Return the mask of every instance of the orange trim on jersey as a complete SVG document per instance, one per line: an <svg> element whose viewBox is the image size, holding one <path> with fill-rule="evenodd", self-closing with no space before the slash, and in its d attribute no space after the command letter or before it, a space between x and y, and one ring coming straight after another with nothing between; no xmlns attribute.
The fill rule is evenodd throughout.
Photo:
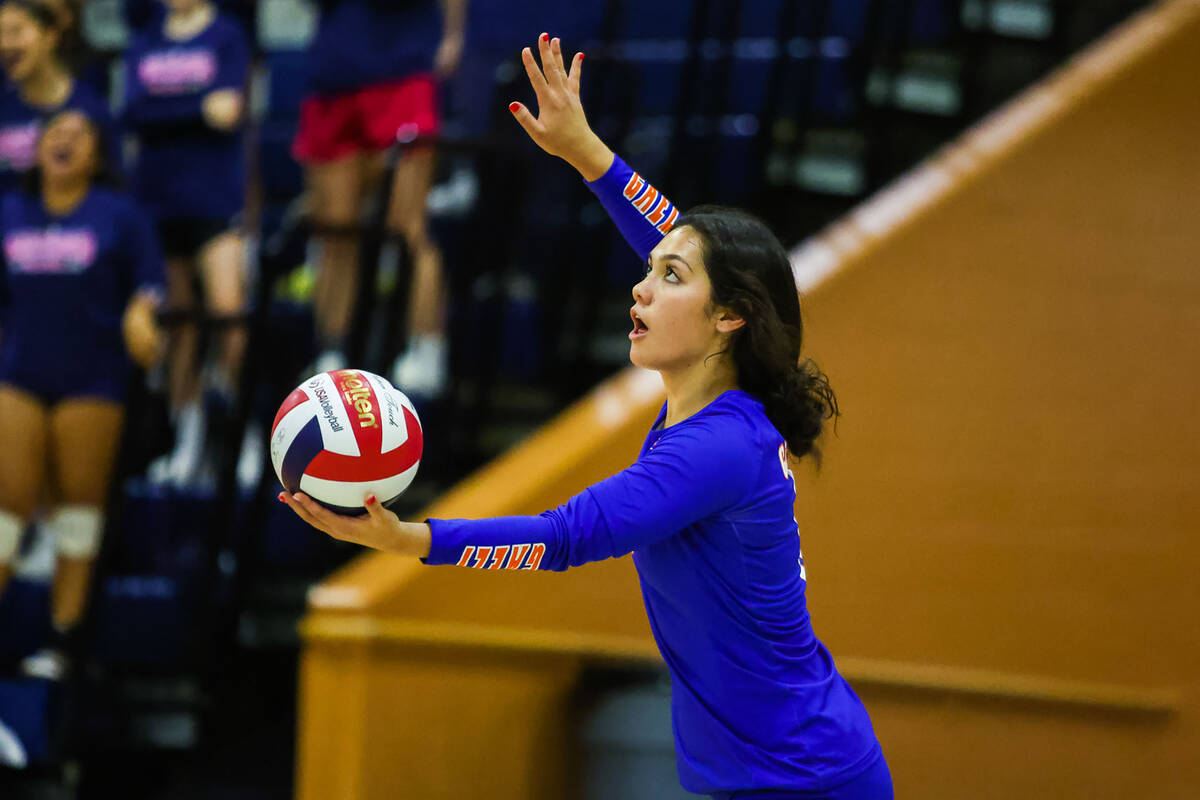
<svg viewBox="0 0 1200 800"><path fill-rule="evenodd" d="M519 569L526 556L531 548L531 544L517 544L512 546L513 552L508 564L507 569Z"/></svg>
<svg viewBox="0 0 1200 800"><path fill-rule="evenodd" d="M476 560L472 567L477 568L484 568L489 560L493 548L480 546L478 549L478 555Z"/></svg>
<svg viewBox="0 0 1200 800"><path fill-rule="evenodd" d="M545 554L546 546L544 543L533 543L528 565L522 569L534 570L538 569L541 561Z"/></svg>
<svg viewBox="0 0 1200 800"><path fill-rule="evenodd" d="M472 556L475 550L475 546L468 546L464 548L462 555L456 565L456 566L463 567L468 566Z"/></svg>
<svg viewBox="0 0 1200 800"><path fill-rule="evenodd" d="M654 204L659 196L659 191L652 186L648 185L646 191L638 201L634 202L634 207L638 209L644 216Z"/></svg>
<svg viewBox="0 0 1200 800"><path fill-rule="evenodd" d="M658 230L665 235L667 233L672 229L675 221L679 215L678 208L673 208L671 213L667 219L661 225L657 226Z"/></svg>
<svg viewBox="0 0 1200 800"><path fill-rule="evenodd" d="M632 201L641 191L645 185L645 181L640 176L637 172L634 172L627 183L624 189L624 197Z"/></svg>
<svg viewBox="0 0 1200 800"><path fill-rule="evenodd" d="M491 565L487 568L493 570L501 569L510 549L510 546L496 546L494 557Z"/></svg>
<svg viewBox="0 0 1200 800"><path fill-rule="evenodd" d="M647 220L653 225L657 226L665 216L666 210L670 205L670 201L663 195L654 211L647 215Z"/></svg>

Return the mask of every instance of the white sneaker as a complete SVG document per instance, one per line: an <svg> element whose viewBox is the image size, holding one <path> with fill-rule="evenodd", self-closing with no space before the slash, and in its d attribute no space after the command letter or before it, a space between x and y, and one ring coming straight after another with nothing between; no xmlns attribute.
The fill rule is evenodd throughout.
<svg viewBox="0 0 1200 800"><path fill-rule="evenodd" d="M258 485L262 474L266 439L262 424L256 421L252 421L247 424L244 434L237 466L238 483L240 488L247 491L252 490Z"/></svg>
<svg viewBox="0 0 1200 800"><path fill-rule="evenodd" d="M320 353L314 362L313 369L313 374L326 372L343 369L347 367L345 355L339 349L329 349Z"/></svg>
<svg viewBox="0 0 1200 800"><path fill-rule="evenodd" d="M28 757L25 749L20 740L10 728L0 721L0 765L23 770L28 764Z"/></svg>
<svg viewBox="0 0 1200 800"><path fill-rule="evenodd" d="M60 681L65 675L68 663L66 658L62 651L54 648L43 648L21 660L20 669L25 676L51 681Z"/></svg>
<svg viewBox="0 0 1200 800"><path fill-rule="evenodd" d="M179 413L176 431L176 445L169 458L167 473L169 482L178 487L184 487L191 484L197 477L200 471L206 446L207 422L202 401L198 399L185 406Z"/></svg>
<svg viewBox="0 0 1200 800"><path fill-rule="evenodd" d="M442 335L415 335L410 338L408 349L394 362L390 378L394 386L406 394L431 399L439 396L446 390L447 376L447 349L445 339Z"/></svg>

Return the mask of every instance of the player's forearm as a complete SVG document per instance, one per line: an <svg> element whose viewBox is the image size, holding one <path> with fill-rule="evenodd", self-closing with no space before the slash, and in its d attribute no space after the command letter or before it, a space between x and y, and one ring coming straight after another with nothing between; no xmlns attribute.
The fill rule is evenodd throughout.
<svg viewBox="0 0 1200 800"><path fill-rule="evenodd" d="M614 152L596 135L588 129L588 135L580 144L577 150L566 159L570 165L578 171L585 181L592 182L597 180L605 174L613 164L615 156Z"/></svg>
<svg viewBox="0 0 1200 800"><path fill-rule="evenodd" d="M609 165L597 178L588 180L588 186L596 195L628 243L643 260L673 226L680 213L665 196L610 151Z"/></svg>

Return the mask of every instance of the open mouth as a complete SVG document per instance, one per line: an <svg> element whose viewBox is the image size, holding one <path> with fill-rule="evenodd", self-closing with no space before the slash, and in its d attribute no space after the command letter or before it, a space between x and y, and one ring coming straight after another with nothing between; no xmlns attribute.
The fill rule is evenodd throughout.
<svg viewBox="0 0 1200 800"><path fill-rule="evenodd" d="M638 315L632 307L630 312L634 327L628 336L632 340L636 340L642 338L648 331L648 327L642 319Z"/></svg>

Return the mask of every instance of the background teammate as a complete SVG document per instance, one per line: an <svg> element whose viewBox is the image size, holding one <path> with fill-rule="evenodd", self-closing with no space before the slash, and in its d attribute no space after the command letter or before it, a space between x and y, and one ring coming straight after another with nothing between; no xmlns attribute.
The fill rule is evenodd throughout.
<svg viewBox="0 0 1200 800"><path fill-rule="evenodd" d="M310 95L304 102L293 154L305 165L312 212L317 224L337 227L318 233L318 267L314 301L317 330L322 355L317 364L318 371L344 367L343 347L357 291L358 261L358 222L371 186L381 178L381 155L404 126L422 136L439 132L438 81L454 72L462 56L467 0L441 0L421 0L399 3L382 0L324 0L319 31L310 51ZM408 320L411 334L406 354L396 366L395 379L411 394L433 396L445 386L445 291L440 250L428 231L425 200L435 172L433 147L410 148L397 168L387 226L405 237L414 269Z"/></svg>
<svg viewBox="0 0 1200 800"><path fill-rule="evenodd" d="M126 54L126 122L138 137L138 156L133 171L135 196L153 216L167 261L168 305L174 310L205 311L214 318L228 318L242 311L245 303L244 242L241 229L246 193L244 126L244 95L249 59L249 42L239 23L219 10L211 0L167 0L168 13L137 37ZM214 327L215 362L201 380L197 325L188 321L173 328L169 364L169 396L177 430L175 450L166 461L168 476L178 484L192 481L201 465L208 426L201 391L207 389L210 414L220 421L230 413L245 343L245 329L233 323ZM196 286L200 286L203 304L197 303Z"/></svg>
<svg viewBox="0 0 1200 800"><path fill-rule="evenodd" d="M34 165L36 144L43 118L64 109L79 109L100 128L109 150L105 157L114 167L119 164L118 142L107 104L93 88L75 79L60 55L61 21L54 7L38 0L4 0L0 5L0 57L8 83L0 92L0 192L16 188L21 174Z"/></svg>
<svg viewBox="0 0 1200 800"><path fill-rule="evenodd" d="M124 402L132 359L147 367L159 356L162 341L154 316L164 286L161 257L148 222L132 200L108 187L111 176L99 127L81 112L71 109L50 118L37 144L36 169L27 176L28 190L9 193L0 204L0 437L6 452L0 462L0 590L8 581L21 532L46 497L46 521L54 533L58 555L51 610L56 641L27 661L28 670L49 678L60 676L64 663L60 647L82 617L92 565L98 551L105 503L124 418Z"/></svg>

